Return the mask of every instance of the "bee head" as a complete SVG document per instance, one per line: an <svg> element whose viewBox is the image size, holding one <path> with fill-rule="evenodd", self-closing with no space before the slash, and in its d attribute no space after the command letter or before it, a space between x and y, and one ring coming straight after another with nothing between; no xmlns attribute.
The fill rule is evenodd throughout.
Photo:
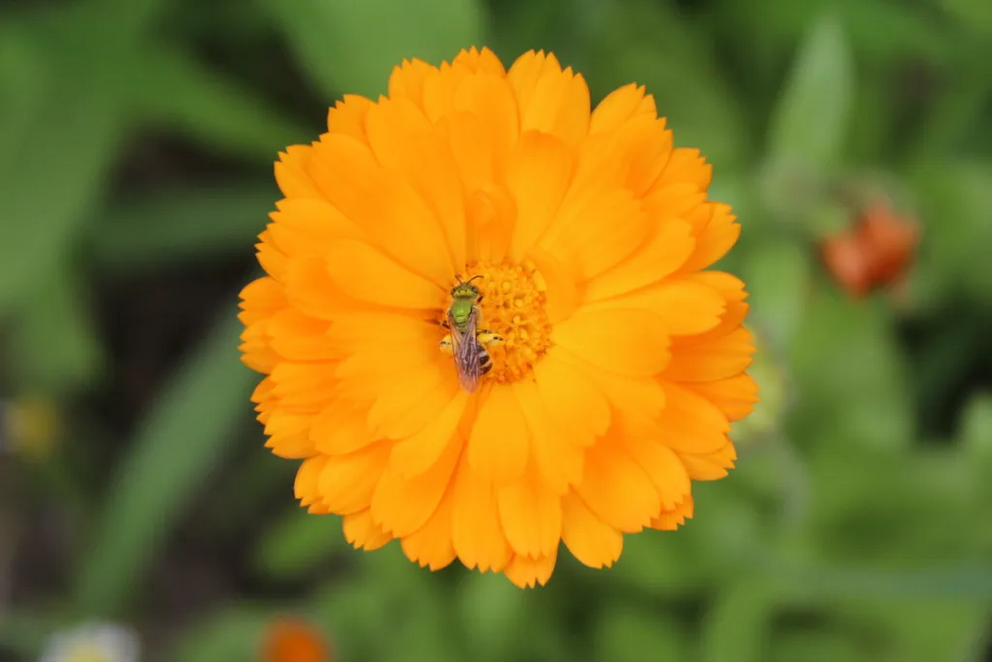
<svg viewBox="0 0 992 662"><path fill-rule="evenodd" d="M472 283L473 280L481 277L481 275L476 275L466 281L462 281L460 277L458 277L458 283L451 291L451 296L456 299L476 299L479 295L479 288Z"/></svg>

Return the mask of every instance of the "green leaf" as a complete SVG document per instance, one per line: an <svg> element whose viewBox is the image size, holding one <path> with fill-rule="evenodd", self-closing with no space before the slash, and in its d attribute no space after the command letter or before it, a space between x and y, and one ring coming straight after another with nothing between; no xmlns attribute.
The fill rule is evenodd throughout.
<svg viewBox="0 0 992 662"><path fill-rule="evenodd" d="M240 324L230 312L172 378L141 425L106 494L104 509L77 574L74 595L76 607L84 614L110 615L120 610L133 593L140 589L145 571L154 560L161 543L191 503L208 495L200 493L207 477L235 438L233 426L250 411L249 394L258 377L239 363L237 349Z"/></svg>
<svg viewBox="0 0 992 662"><path fill-rule="evenodd" d="M769 653L769 662L869 662L875 658L860 647L857 638L849 634L833 631L810 630L798 632L779 632L773 637Z"/></svg>
<svg viewBox="0 0 992 662"><path fill-rule="evenodd" d="M91 385L104 369L106 357L89 315L86 293L79 278L66 267L62 267L33 290L16 312L12 333L12 360L22 388L31 392L66 393Z"/></svg>
<svg viewBox="0 0 992 662"><path fill-rule="evenodd" d="M934 306L961 292L978 302L992 301L992 260L988 259L988 246L992 245L992 225L989 221L989 210L992 206L992 167L980 161L942 161L921 166L912 176L920 202L923 228L918 264L913 277L913 289Z"/></svg>
<svg viewBox="0 0 992 662"><path fill-rule="evenodd" d="M723 76L707 38L663 3L635 1L622 3L609 3L596 33L594 55L585 74L592 84L594 99L621 85L635 81L646 86L647 92L655 97L659 116L667 118L676 146L699 148L706 159L717 167L730 169L743 165L748 151L747 132L743 124L743 110Z"/></svg>
<svg viewBox="0 0 992 662"><path fill-rule="evenodd" d="M785 348L791 343L802 321L811 284L812 267L808 249L792 241L770 240L749 252L742 273L743 280L747 283L751 308L750 323L756 325L776 347Z"/></svg>
<svg viewBox="0 0 992 662"><path fill-rule="evenodd" d="M962 415L962 420L960 426L960 439L968 452L987 461L992 460L992 393L983 393L973 397L967 404Z"/></svg>
<svg viewBox="0 0 992 662"><path fill-rule="evenodd" d="M754 579L744 579L725 589L710 608L703 619L702 632L702 659L706 662L763 662L766 658L767 644L772 626L771 620L779 601L779 592L771 582Z"/></svg>
<svg viewBox="0 0 992 662"><path fill-rule="evenodd" d="M183 52L158 47L141 54L145 75L135 81L128 89L132 103L141 118L155 125L175 130L195 140L201 145L256 161L261 159L274 160L279 151L292 144L309 143L311 132L283 116L252 91L207 68Z"/></svg>
<svg viewBox="0 0 992 662"><path fill-rule="evenodd" d="M207 616L198 618L196 624L181 636L168 658L177 662L215 662L221 660L258 660L259 650L266 628L275 616L273 608L236 605Z"/></svg>
<svg viewBox="0 0 992 662"><path fill-rule="evenodd" d="M449 61L463 48L484 46L487 21L483 4L478 0L408 0L402 3L391 0L298 0L291 2L268 0L267 6L288 35L299 59L307 66L312 77L328 99L344 94L360 94L374 98L386 92L388 75L405 58L419 58L437 66L443 60Z"/></svg>
<svg viewBox="0 0 992 662"><path fill-rule="evenodd" d="M841 26L838 22L829 18L822 18L816 23L797 57L771 122L768 149L770 161L793 163L805 169L821 172L837 166L844 144L854 93L854 67Z"/></svg>
<svg viewBox="0 0 992 662"><path fill-rule="evenodd" d="M72 621L56 608L32 611L16 610L5 608L0 617L0 654L7 652L15 652L22 656L16 659L37 659L40 651L49 637L54 633L71 625Z"/></svg>
<svg viewBox="0 0 992 662"><path fill-rule="evenodd" d="M495 662L521 658L521 640L519 635L530 619L527 594L513 585L501 575L472 573L462 584L458 596L458 612L465 631L471 633L469 639L471 646L469 653L472 659Z"/></svg>
<svg viewBox="0 0 992 662"><path fill-rule="evenodd" d="M121 107L108 87L109 81L75 79L64 77L59 80L58 93L47 94L44 110L34 114L30 127L25 127L15 148L0 155L0 197L4 202L4 236L0 246L0 312L44 281L66 251L102 194L120 135ZM71 112L66 112L65 98L72 98Z"/></svg>
<svg viewBox="0 0 992 662"><path fill-rule="evenodd" d="M688 660L686 641L679 623L670 613L651 611L621 603L604 609L593 633L594 659L612 662L639 662L646 659L649 651L650 659L678 661Z"/></svg>
<svg viewBox="0 0 992 662"><path fill-rule="evenodd" d="M296 510L280 520L264 532L257 545L253 558L253 564L259 573L271 579L292 579L305 575L337 553L350 547L342 534L340 517L308 515L304 510Z"/></svg>
<svg viewBox="0 0 992 662"><path fill-rule="evenodd" d="M841 453L856 448L873 448L893 451L910 446L914 435L914 420L904 359L898 350L889 321L889 311L883 300L851 301L832 287L828 286L811 290L805 314L795 337L804 339L790 346L788 360L797 391L802 395L789 417L789 435L806 447Z"/></svg>
<svg viewBox="0 0 992 662"><path fill-rule="evenodd" d="M279 196L272 181L239 183L226 186L196 187L162 192L125 202L108 210L95 224L89 240L92 257L98 267L109 272L155 267L164 264L199 259L214 259L225 251L246 253L250 250L255 238L268 222L266 216Z"/></svg>

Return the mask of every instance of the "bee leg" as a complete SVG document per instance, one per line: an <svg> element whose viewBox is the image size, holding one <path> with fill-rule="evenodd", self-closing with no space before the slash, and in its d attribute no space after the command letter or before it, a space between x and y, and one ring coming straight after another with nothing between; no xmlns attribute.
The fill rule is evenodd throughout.
<svg viewBox="0 0 992 662"><path fill-rule="evenodd" d="M451 355L453 354L453 346L451 334L447 334L449 335L444 336L439 343L439 348L443 353Z"/></svg>
<svg viewBox="0 0 992 662"><path fill-rule="evenodd" d="M447 320L443 320L439 323L443 328L451 330L450 329L450 325Z"/></svg>

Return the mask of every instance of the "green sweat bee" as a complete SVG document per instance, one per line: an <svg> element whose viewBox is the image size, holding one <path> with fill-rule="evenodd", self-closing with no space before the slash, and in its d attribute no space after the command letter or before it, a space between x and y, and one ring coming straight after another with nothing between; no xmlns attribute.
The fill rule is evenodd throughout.
<svg viewBox="0 0 992 662"><path fill-rule="evenodd" d="M492 359L486 347L499 344L503 341L502 337L487 330L479 329L482 315L478 304L482 301L483 297L472 281L481 276L477 275L464 282L458 276L458 283L451 291L452 301L446 313L446 320L441 324L451 332L438 343L441 350L453 355L461 386L470 393L476 390L480 378L492 369Z"/></svg>

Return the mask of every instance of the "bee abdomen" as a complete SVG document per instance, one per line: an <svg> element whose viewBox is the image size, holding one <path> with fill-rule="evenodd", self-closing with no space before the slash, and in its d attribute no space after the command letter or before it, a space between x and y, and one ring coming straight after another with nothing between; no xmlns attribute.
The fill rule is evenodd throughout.
<svg viewBox="0 0 992 662"><path fill-rule="evenodd" d="M482 375L488 374L491 370L493 366L491 357L486 349L482 345L478 345L477 350L479 357L479 362L480 370Z"/></svg>

